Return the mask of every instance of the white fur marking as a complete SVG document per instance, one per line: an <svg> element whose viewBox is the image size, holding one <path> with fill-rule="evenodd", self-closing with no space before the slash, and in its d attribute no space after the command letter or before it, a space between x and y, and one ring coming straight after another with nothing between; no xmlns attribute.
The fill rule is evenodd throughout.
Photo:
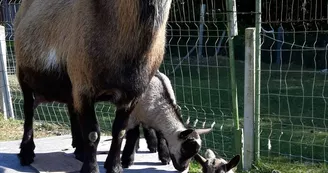
<svg viewBox="0 0 328 173"><path fill-rule="evenodd" d="M196 140L196 141L199 145L200 147L202 143L202 141L200 137L194 140Z"/></svg>
<svg viewBox="0 0 328 173"><path fill-rule="evenodd" d="M215 159L216 156L215 155L213 151L209 149L207 149L205 153L205 158L208 159Z"/></svg>
<svg viewBox="0 0 328 173"><path fill-rule="evenodd" d="M123 138L125 136L126 130L121 130L119 134L119 138Z"/></svg>
<svg viewBox="0 0 328 173"><path fill-rule="evenodd" d="M95 142L98 138L98 136L97 132L90 132L88 136L88 137L91 142Z"/></svg>
<svg viewBox="0 0 328 173"><path fill-rule="evenodd" d="M54 69L58 68L59 64L58 65L56 51L53 47L47 54L46 56L47 56L45 60L45 69Z"/></svg>

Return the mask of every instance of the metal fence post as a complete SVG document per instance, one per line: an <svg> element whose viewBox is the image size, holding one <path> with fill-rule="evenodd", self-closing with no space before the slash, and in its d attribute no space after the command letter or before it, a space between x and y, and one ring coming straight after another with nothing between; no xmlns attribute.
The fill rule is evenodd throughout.
<svg viewBox="0 0 328 173"><path fill-rule="evenodd" d="M243 169L248 171L252 166L254 159L254 112L255 104L254 106L255 96L255 28L254 27L250 28L245 28L245 57L244 90L244 124L243 147L244 151L243 164L244 162Z"/></svg>
<svg viewBox="0 0 328 173"><path fill-rule="evenodd" d="M1 97L0 101L1 100L0 108L2 113L4 114L4 118L6 119L9 117L14 118L13 108L12 104L10 91L8 79L7 68L7 56L6 58L7 53L6 38L5 32L5 28L4 26L0 26L0 42L1 50L0 55L1 53L0 70L0 74L1 72L0 79Z"/></svg>
<svg viewBox="0 0 328 173"><path fill-rule="evenodd" d="M199 40L198 45L198 56L201 57L202 57L203 45L203 37L204 27L205 17L205 13L206 5L204 4L201 5L200 18L199 34L198 37Z"/></svg>
<svg viewBox="0 0 328 173"><path fill-rule="evenodd" d="M237 19L236 10L236 1L234 0L226 0L227 7L228 11L231 11L227 14L228 22L229 51L230 69L231 82L232 102L233 110L232 115L233 113L235 127L234 134L234 138L235 152L241 155L241 157L243 156L242 141L243 129L240 129L239 123L238 102L237 85L236 81L235 68L234 44L234 37L238 35ZM243 159L242 158L239 165L238 163L238 170L241 170L243 165L242 161Z"/></svg>
<svg viewBox="0 0 328 173"><path fill-rule="evenodd" d="M256 28L255 39L255 52L256 56L255 69L255 116L255 127L254 131L255 131L254 143L254 147L255 159L256 161L260 159L260 98L261 78L261 39L260 35L261 31L261 7L262 3L261 0L256 0L256 15L255 24Z"/></svg>

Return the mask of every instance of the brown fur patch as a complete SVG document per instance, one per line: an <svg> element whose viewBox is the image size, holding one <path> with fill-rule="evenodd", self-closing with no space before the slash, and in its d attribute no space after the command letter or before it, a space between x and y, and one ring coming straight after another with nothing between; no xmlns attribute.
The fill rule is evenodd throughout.
<svg viewBox="0 0 328 173"><path fill-rule="evenodd" d="M119 31L126 34L136 32L136 37L130 39L138 38L139 34L138 31L141 29L139 23L139 18L137 14L139 14L139 5L138 0L121 0L116 2L116 7L114 8L118 9L117 18L117 22L118 22L117 26ZM122 34L117 40L119 44L124 45L126 45L125 41L127 36ZM127 22L127 19L129 19L129 22Z"/></svg>
<svg viewBox="0 0 328 173"><path fill-rule="evenodd" d="M42 1L41 0L24 0L15 19L15 47L18 73L27 73L20 71L27 68L33 69L33 73L37 73L44 74L46 79L50 72L52 76L48 79L56 82L57 79L53 76L68 75L72 86L71 90L75 108L81 110L82 108L81 101L82 93L88 97L95 98L106 93L106 95L113 94L113 89L120 89L123 96L121 99L128 101L139 95L143 92L151 78L159 67L163 59L165 42L165 30L169 7L165 7L166 14L163 14L165 20L155 31L151 21L145 24L140 22L140 15L142 8L149 8L140 6L140 0L78 0L80 1L70 0ZM48 60L47 57L52 49L55 54L56 59L51 61L55 64L56 69L50 69L46 64ZM35 82L31 78L27 77L23 79L36 92L46 90L33 87ZM150 20L156 20L151 17ZM158 8L165 8L161 6Z"/></svg>
<svg viewBox="0 0 328 173"><path fill-rule="evenodd" d="M159 31L158 31L154 37L152 46L151 46L150 50L146 56L149 58L148 70L151 71L152 75L154 75L156 71L160 66L162 62L164 56L165 50L165 37L166 35L165 30L165 26L162 26Z"/></svg>

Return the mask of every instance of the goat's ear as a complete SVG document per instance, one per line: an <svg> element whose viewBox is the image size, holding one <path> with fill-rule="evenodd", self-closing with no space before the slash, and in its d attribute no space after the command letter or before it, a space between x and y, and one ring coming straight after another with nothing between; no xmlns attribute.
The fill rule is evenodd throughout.
<svg viewBox="0 0 328 173"><path fill-rule="evenodd" d="M226 171L228 171L235 167L236 166L237 166L240 160L240 155L237 155L229 161L225 166L226 166Z"/></svg>
<svg viewBox="0 0 328 173"><path fill-rule="evenodd" d="M206 129L197 129L195 130L199 135L206 134L212 131L212 128L208 128Z"/></svg>
<svg viewBox="0 0 328 173"><path fill-rule="evenodd" d="M207 149L205 153L205 158L208 159L214 159L216 157L213 151L209 149Z"/></svg>
<svg viewBox="0 0 328 173"><path fill-rule="evenodd" d="M204 167L207 160L199 154L197 153L194 157L195 161L199 163L200 164L202 164L200 165Z"/></svg>
<svg viewBox="0 0 328 173"><path fill-rule="evenodd" d="M194 132L194 130L192 129L188 129L183 131L179 134L179 138L182 139L187 139L190 134Z"/></svg>

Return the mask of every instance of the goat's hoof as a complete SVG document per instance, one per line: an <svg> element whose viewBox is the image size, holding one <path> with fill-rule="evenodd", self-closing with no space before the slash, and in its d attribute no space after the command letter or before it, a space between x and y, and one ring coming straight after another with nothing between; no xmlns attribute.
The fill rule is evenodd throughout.
<svg viewBox="0 0 328 173"><path fill-rule="evenodd" d="M83 162L84 156L84 155L83 151L79 150L76 149L74 153L76 159L82 162Z"/></svg>
<svg viewBox="0 0 328 173"><path fill-rule="evenodd" d="M150 153L156 153L157 152L157 148L149 148Z"/></svg>
<svg viewBox="0 0 328 173"><path fill-rule="evenodd" d="M81 173L99 173L99 169L97 164L83 164L81 169L80 172Z"/></svg>
<svg viewBox="0 0 328 173"><path fill-rule="evenodd" d="M160 159L163 166L164 165L168 165L170 163L170 159L166 159L168 158L164 159Z"/></svg>
<svg viewBox="0 0 328 173"><path fill-rule="evenodd" d="M34 162L34 159L35 155L34 151L25 151L21 150L21 151L18 155L18 156L20 160L20 164L23 166L27 166Z"/></svg>
<svg viewBox="0 0 328 173"><path fill-rule="evenodd" d="M75 153L75 158L80 161L83 162L84 158L84 157L83 153L77 153L76 155Z"/></svg>
<svg viewBox="0 0 328 173"><path fill-rule="evenodd" d="M134 161L132 160L130 161L125 161L127 162L123 161L122 162L122 167L125 168L129 168L132 164L133 166Z"/></svg>
<svg viewBox="0 0 328 173"><path fill-rule="evenodd" d="M118 166L113 166L108 169L107 167L106 169L106 173L123 173L123 169L121 165L116 165Z"/></svg>

